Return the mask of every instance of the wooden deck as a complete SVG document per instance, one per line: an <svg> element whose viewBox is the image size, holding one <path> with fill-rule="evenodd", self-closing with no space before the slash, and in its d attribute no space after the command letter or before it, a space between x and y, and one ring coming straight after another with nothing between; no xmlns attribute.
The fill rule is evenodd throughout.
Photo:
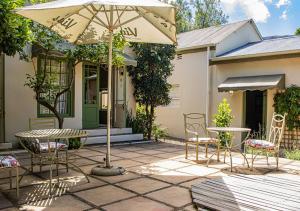
<svg viewBox="0 0 300 211"><path fill-rule="evenodd" d="M282 210L286 211L289 210L300 211L300 181L283 178L275 175L232 175L226 177L210 179L198 184L192 186L192 193L193 201L198 206L199 210L203 208L226 211L225 210L231 211L234 210Z"/></svg>

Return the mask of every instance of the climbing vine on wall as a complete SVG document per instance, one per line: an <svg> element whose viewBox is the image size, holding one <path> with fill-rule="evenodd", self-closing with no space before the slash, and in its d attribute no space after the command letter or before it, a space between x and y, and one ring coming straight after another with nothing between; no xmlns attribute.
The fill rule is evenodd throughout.
<svg viewBox="0 0 300 211"><path fill-rule="evenodd" d="M289 130L298 129L300 128L300 87L293 85L292 85L283 92L278 92L274 97L274 104L275 112L282 114L287 113L286 125Z"/></svg>

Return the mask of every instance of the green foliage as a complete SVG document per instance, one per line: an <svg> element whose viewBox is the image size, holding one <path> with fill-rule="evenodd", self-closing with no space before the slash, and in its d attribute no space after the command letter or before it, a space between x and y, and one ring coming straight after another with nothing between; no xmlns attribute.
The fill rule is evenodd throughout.
<svg viewBox="0 0 300 211"><path fill-rule="evenodd" d="M73 138L69 139L69 144L68 148L69 150L74 149L79 149L81 146L81 139L79 138Z"/></svg>
<svg viewBox="0 0 300 211"><path fill-rule="evenodd" d="M296 149L298 150L294 150L290 151L286 150L284 153L284 155L287 159L296 160L300 160L300 150Z"/></svg>
<svg viewBox="0 0 300 211"><path fill-rule="evenodd" d="M220 104L218 106L218 110L217 114L214 115L214 119L213 120L214 124L218 127L229 127L231 124L234 117L233 118L231 107L230 109L230 105L225 98L224 98ZM224 146L224 143L230 141L232 137L230 136L233 136L229 133L222 132L218 135L221 142Z"/></svg>
<svg viewBox="0 0 300 211"><path fill-rule="evenodd" d="M177 0L171 3L176 7L177 10L176 15L176 27L177 33L179 33L189 31L191 30L193 26L192 17L193 17L191 9L189 3L185 0Z"/></svg>
<svg viewBox="0 0 300 211"><path fill-rule="evenodd" d="M31 40L31 34L29 26L30 21L23 18L13 13L13 10L24 5L24 0L1 0L0 3L0 54L4 53L7 55L12 56L19 52L22 52L24 47L27 42Z"/></svg>
<svg viewBox="0 0 300 211"><path fill-rule="evenodd" d="M132 113L127 111L126 122L126 127L128 127L132 128L134 134L135 133L142 133L145 138L147 133L146 128L146 119L147 121L146 115L145 108L142 106L137 105L136 108L136 115L134 116L133 117Z"/></svg>
<svg viewBox="0 0 300 211"><path fill-rule="evenodd" d="M166 138L164 137L168 136L167 129L161 127L161 125L154 124L152 128L153 134L154 139L157 141L162 138Z"/></svg>
<svg viewBox="0 0 300 211"><path fill-rule="evenodd" d="M146 122L147 134L148 139L151 139L152 135L152 130L153 124L155 117L155 107L162 105L168 105L170 101L169 93L171 86L167 81L168 77L172 74L173 69L173 65L171 63L175 56L175 46L171 45L149 44L142 44L136 43L131 45L136 55L137 67L132 69L128 70L130 76L131 76L133 85L135 89L134 93L137 103L144 106L146 114L147 120Z"/></svg>
<svg viewBox="0 0 300 211"><path fill-rule="evenodd" d="M298 28L295 33L295 35L300 35L300 28Z"/></svg>
<svg viewBox="0 0 300 211"><path fill-rule="evenodd" d="M285 92L279 93L277 93L274 97L274 104L275 112L278 113L282 114L287 113L286 122L286 124L289 130L293 130L295 128L300 128L300 87L293 85L285 90Z"/></svg>
<svg viewBox="0 0 300 211"><path fill-rule="evenodd" d="M188 31L222 24L227 23L228 17L224 13L221 7L220 0L195 0L191 1L185 0L176 0L171 3L177 8L176 19L177 32L179 33Z"/></svg>
<svg viewBox="0 0 300 211"><path fill-rule="evenodd" d="M222 10L220 3L220 0L195 0L193 5L195 9L195 15L194 19L195 19L194 27L195 29L199 29L208 27L227 23L228 16L226 16Z"/></svg>

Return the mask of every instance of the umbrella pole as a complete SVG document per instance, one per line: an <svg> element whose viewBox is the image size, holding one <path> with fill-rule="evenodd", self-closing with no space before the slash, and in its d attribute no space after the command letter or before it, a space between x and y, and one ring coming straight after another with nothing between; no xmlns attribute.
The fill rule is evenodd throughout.
<svg viewBox="0 0 300 211"><path fill-rule="evenodd" d="M112 74L112 55L113 35L113 31L111 30L109 30L109 46L108 65L108 96L107 101L108 99L107 106L107 145L106 164L106 168L111 168L110 161L110 138L111 120L111 92Z"/></svg>

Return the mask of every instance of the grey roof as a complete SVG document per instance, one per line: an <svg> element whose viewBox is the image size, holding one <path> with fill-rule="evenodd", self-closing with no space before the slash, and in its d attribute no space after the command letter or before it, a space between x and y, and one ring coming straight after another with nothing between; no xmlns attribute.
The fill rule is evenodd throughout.
<svg viewBox="0 0 300 211"><path fill-rule="evenodd" d="M284 36L279 36L265 37L262 41L251 43L250 43L219 56L211 60L226 60L238 58L257 57L271 55L286 54L291 53L300 52L300 36L288 35Z"/></svg>
<svg viewBox="0 0 300 211"><path fill-rule="evenodd" d="M261 91L277 87L281 89L285 89L285 75L283 74L280 74L276 75L263 75L255 76L235 77L230 77L226 79L223 83L218 86L218 92L234 91L243 90L241 91L250 90L261 90Z"/></svg>
<svg viewBox="0 0 300 211"><path fill-rule="evenodd" d="M254 21L250 19L251 20L246 20L238 22L222 25L205 28L188 32L181 33L177 35L177 39L178 43L177 50L189 49L199 47L212 46L217 44L232 33L234 32L244 25L249 22L251 23Z"/></svg>

